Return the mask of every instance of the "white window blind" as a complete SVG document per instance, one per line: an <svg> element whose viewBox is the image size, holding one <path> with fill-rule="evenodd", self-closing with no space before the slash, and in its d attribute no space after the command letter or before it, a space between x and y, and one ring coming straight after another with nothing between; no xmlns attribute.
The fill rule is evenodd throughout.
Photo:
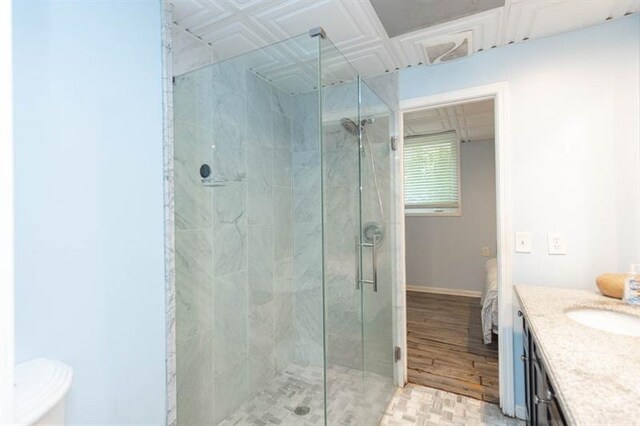
<svg viewBox="0 0 640 426"><path fill-rule="evenodd" d="M459 195L459 159L460 143L454 131L437 134L411 137L405 139L404 146L404 181L405 209L458 209L460 204Z"/></svg>

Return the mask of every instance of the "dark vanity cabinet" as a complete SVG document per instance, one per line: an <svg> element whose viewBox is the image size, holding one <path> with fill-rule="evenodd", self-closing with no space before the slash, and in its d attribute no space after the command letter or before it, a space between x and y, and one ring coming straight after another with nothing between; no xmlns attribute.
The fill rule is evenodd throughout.
<svg viewBox="0 0 640 426"><path fill-rule="evenodd" d="M523 328L523 351L522 360L524 365L525 377L525 394L527 413L527 424L544 426L549 425L567 425L549 379L543 362L538 352L538 347L536 342L531 333L526 320L521 311L517 314L522 318Z"/></svg>

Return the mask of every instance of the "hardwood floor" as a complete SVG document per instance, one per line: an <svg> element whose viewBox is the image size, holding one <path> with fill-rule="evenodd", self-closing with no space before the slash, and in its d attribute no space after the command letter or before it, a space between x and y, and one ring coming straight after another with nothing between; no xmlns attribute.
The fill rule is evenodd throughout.
<svg viewBox="0 0 640 426"><path fill-rule="evenodd" d="M495 334L491 344L485 345L482 338L481 311L480 303L478 298L408 291L407 296L407 344L408 380L412 383L456 393L489 402L499 402L498 362L498 342Z"/></svg>

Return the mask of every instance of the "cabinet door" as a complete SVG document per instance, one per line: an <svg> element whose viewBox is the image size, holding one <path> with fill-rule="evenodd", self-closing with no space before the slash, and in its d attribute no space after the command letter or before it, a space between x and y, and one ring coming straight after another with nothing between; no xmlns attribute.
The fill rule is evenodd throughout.
<svg viewBox="0 0 640 426"><path fill-rule="evenodd" d="M549 424L555 426L565 426L566 422L559 407L557 400L554 398L549 406L548 414Z"/></svg>
<svg viewBox="0 0 640 426"><path fill-rule="evenodd" d="M547 424L555 426L565 426L566 422L561 412L557 398L555 396L555 392L553 388L545 371L547 389L546 393L549 401L546 405L547 405L546 417L547 419Z"/></svg>
<svg viewBox="0 0 640 426"><path fill-rule="evenodd" d="M535 342L533 342L531 355L532 365L532 397L533 401L532 410L533 425L545 426L549 424L547 417L546 397L547 391L547 381L544 369L537 355L537 350Z"/></svg>
<svg viewBox="0 0 640 426"><path fill-rule="evenodd" d="M526 413L527 425L534 425L533 413L532 380L531 367L532 369L531 356L531 338L527 323L521 312L518 313L522 316L523 336L523 353L522 358L524 370L525 382L525 395Z"/></svg>
<svg viewBox="0 0 640 426"><path fill-rule="evenodd" d="M538 426L566 426L566 421L563 415L557 399L552 385L547 375L546 369L539 356L536 342L531 332L527 322L523 315L519 312L523 322L523 353L522 360L524 364L525 380L525 394L527 413L527 425Z"/></svg>
<svg viewBox="0 0 640 426"><path fill-rule="evenodd" d="M533 366L534 384L533 397L533 425L548 426L565 426L566 424L558 403L555 393L547 375L546 369L535 351L535 345L534 343L533 360L532 364Z"/></svg>

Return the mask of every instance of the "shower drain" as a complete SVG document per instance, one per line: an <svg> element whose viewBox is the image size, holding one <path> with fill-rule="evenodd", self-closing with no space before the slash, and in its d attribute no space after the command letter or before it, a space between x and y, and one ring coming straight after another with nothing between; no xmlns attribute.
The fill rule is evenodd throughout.
<svg viewBox="0 0 640 426"><path fill-rule="evenodd" d="M294 413L297 415L302 416L306 415L310 412L310 408L306 406L298 406L294 409Z"/></svg>

